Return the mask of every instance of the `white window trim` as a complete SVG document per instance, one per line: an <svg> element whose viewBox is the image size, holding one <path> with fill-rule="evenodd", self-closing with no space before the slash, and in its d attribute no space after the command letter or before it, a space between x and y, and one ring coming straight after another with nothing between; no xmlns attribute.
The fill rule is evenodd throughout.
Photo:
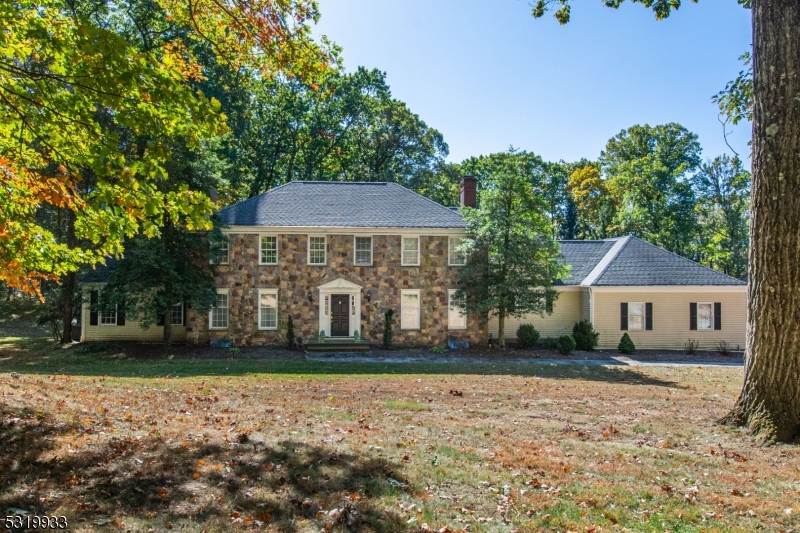
<svg viewBox="0 0 800 533"><path fill-rule="evenodd" d="M646 302L628 302L628 331L646 331ZM632 323L631 318L631 305L642 305L642 327L635 329L631 327Z"/></svg>
<svg viewBox="0 0 800 533"><path fill-rule="evenodd" d="M401 256L401 266L419 266L421 262L421 239L419 235L402 235L401 238L401 244L400 248ZM404 243L405 239L416 239L417 243L417 263L405 263L405 254Z"/></svg>
<svg viewBox="0 0 800 533"><path fill-rule="evenodd" d="M372 235L354 235L353 238L353 266L373 266L374 258L374 239ZM370 259L369 263L357 263L357 238L370 238Z"/></svg>
<svg viewBox="0 0 800 533"><path fill-rule="evenodd" d="M451 263L451 248L453 239L462 239L463 241L464 237L460 237L448 236L448 266L465 266L467 261L467 255L465 252L461 252L461 254L464 258L464 263Z"/></svg>
<svg viewBox="0 0 800 533"><path fill-rule="evenodd" d="M259 247L258 245L259 255L258 257L259 261L259 265L277 265L279 257L279 239L277 234L259 234L258 239ZM275 262L262 262L263 254L263 237L274 237L276 245L275 248Z"/></svg>
<svg viewBox="0 0 800 533"><path fill-rule="evenodd" d="M116 326L118 319L118 305L115 304L113 315L115 320L112 322L108 322L104 323L102 320L103 315L102 311L98 311L98 326Z"/></svg>
<svg viewBox="0 0 800 533"><path fill-rule="evenodd" d="M312 266L323 266L327 265L327 236L323 234L308 234L307 237L307 265ZM311 255L311 237L316 238L324 238L324 257L322 263L312 263L310 259Z"/></svg>
<svg viewBox="0 0 800 533"><path fill-rule="evenodd" d="M419 330L421 323L421 313L422 309L421 300L421 289L407 289L400 291L400 307L401 311L400 314L401 330ZM416 325L412 327L403 326L403 297L407 294L416 294L418 303L417 314L417 318Z"/></svg>
<svg viewBox="0 0 800 533"><path fill-rule="evenodd" d="M270 330L274 331L278 329L278 311L279 307L278 296L278 288L274 288L270 289L258 289L258 308L257 319L258 321L257 326L259 330ZM261 318L262 313L261 296L264 294L270 294L275 295L276 299L276 323L275 327L261 327L262 322Z"/></svg>
<svg viewBox="0 0 800 533"><path fill-rule="evenodd" d="M464 326L451 326L451 314L454 310L451 305L451 302L454 295L459 289L448 289L447 292L448 318L448 330L466 330L467 328L468 316L465 308L463 315L464 319Z"/></svg>
<svg viewBox="0 0 800 533"><path fill-rule="evenodd" d="M209 330L224 331L229 329L230 321L230 293L229 289L225 288L220 289L218 288L216 292L218 294L226 294L228 298L227 301L228 323L227 327L213 327L213 314L214 306L209 312L209 320L208 322L209 326Z"/></svg>
<svg viewBox="0 0 800 533"><path fill-rule="evenodd" d="M172 324L173 325L177 325L182 326L186 324L183 324L184 309L183 305L184 306L183 302L179 302L181 303L174 304L170 309L170 313L173 313L174 307L179 306L180 306L181 309L180 314L180 322L175 322L174 319L174 315L171 315L173 319Z"/></svg>
<svg viewBox="0 0 800 533"><path fill-rule="evenodd" d="M715 317L715 309L714 302L697 302L697 331L714 331ZM710 317L710 328L700 328L700 305L709 305L711 310Z"/></svg>

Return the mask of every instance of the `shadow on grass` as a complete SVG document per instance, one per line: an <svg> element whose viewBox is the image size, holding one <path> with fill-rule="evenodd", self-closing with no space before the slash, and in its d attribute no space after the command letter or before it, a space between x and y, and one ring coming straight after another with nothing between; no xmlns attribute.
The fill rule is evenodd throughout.
<svg viewBox="0 0 800 533"><path fill-rule="evenodd" d="M134 343L106 345L96 352L91 351L98 348L92 345L64 350L44 341L20 340L9 343L0 339L0 371L46 375L59 374L129 378L145 378L219 376L237 376L257 374L319 376L339 375L508 375L661 386L680 388L678 383L648 375L630 367L620 366L592 366L535 364L505 360L488 363L436 363L416 362L398 363L376 362L342 362L307 360L299 352L254 350L232 353L222 349L197 348L192 346L175 346L166 352L159 345L143 345ZM124 352L123 359L117 356Z"/></svg>
<svg viewBox="0 0 800 533"><path fill-rule="evenodd" d="M221 446L198 440L171 443L157 437L125 438L105 437L103 443L80 451L54 450L54 437L68 433L95 432L100 430L54 422L46 415L29 411L15 411L0 403L0 510L23 510L33 515L65 515L73 528L83 524L92 529L104 526L117 529L123 521L128 528L153 527L160 531L181 523L196 524L206 531L228 531L235 524L256 526L270 523L285 531L294 531L298 523L315 520L334 529L382 531L404 531L407 525L396 513L379 505L378 498L410 489L394 464L380 457L339 453L323 447L294 441L284 441L268 446L248 437L245 442Z"/></svg>

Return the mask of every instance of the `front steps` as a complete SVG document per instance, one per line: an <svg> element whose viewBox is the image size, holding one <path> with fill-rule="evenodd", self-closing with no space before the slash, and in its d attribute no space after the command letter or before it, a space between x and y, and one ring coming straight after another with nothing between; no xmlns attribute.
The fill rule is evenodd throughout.
<svg viewBox="0 0 800 533"><path fill-rule="evenodd" d="M368 342L362 341L356 341L352 338L326 338L324 342L309 342L305 351L318 353L322 352L329 353L354 352L366 352L370 351L370 346Z"/></svg>

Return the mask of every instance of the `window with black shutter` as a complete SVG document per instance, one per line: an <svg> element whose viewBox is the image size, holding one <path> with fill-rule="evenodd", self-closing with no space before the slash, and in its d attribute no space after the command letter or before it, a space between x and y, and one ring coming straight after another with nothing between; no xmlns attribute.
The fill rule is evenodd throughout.
<svg viewBox="0 0 800 533"><path fill-rule="evenodd" d="M697 330L697 303L693 301L690 305L690 330Z"/></svg>
<svg viewBox="0 0 800 533"><path fill-rule="evenodd" d="M653 314L653 304L649 301L646 305L645 318L646 326L645 330L653 330L653 322L652 318Z"/></svg>
<svg viewBox="0 0 800 533"><path fill-rule="evenodd" d="M714 330L721 330L721 302L714 302Z"/></svg>
<svg viewBox="0 0 800 533"><path fill-rule="evenodd" d="M623 302L619 305L621 305L620 320L621 320L620 325L621 330L628 330L628 302Z"/></svg>

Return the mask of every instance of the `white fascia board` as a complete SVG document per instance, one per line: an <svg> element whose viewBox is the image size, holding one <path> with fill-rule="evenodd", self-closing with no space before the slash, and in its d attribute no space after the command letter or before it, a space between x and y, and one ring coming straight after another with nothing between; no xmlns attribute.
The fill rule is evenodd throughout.
<svg viewBox="0 0 800 533"><path fill-rule="evenodd" d="M619 254L632 237L630 235L619 239L618 239L605 255L597 264L581 283L581 286L587 287L593 285L605 271L607 268Z"/></svg>
<svg viewBox="0 0 800 533"><path fill-rule="evenodd" d="M651 286L643 285L641 286L592 286L591 288L593 293L630 293L634 292L661 293L692 293L707 292L730 293L747 293L747 285L681 285Z"/></svg>
<svg viewBox="0 0 800 533"><path fill-rule="evenodd" d="M277 227L255 226L230 226L222 230L224 234L257 234L261 233L282 234L346 235L403 235L408 236L409 234L431 236L463 236L467 234L465 228L403 228L349 227L299 227L289 226Z"/></svg>

